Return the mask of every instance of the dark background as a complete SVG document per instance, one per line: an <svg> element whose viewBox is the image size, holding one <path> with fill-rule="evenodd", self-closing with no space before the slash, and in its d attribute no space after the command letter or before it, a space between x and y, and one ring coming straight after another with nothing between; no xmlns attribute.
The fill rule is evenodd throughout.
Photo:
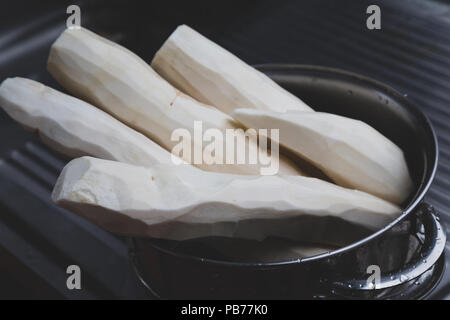
<svg viewBox="0 0 450 320"><path fill-rule="evenodd" d="M428 0L387 0L381 1L349 0L269 1L265 0L227 1L44 1L2 0L0 15L0 81L7 77L20 76L32 78L58 88L45 69L49 47L64 28L67 16L65 12L68 4L79 4L82 11L82 25L127 47L149 62L162 43L179 24L187 24L226 48L250 64L273 63L313 64L340 68L360 73L389 84L418 104L431 119L439 137L441 153L439 171L427 199L443 214L445 222L450 209L448 194L450 187L450 138L449 133L450 109L450 3L446 1ZM43 152L32 136L24 131L0 111L0 159L8 159L3 167L0 160L0 298L148 298L135 277L126 255L126 248L121 239L106 233L64 211L55 208L47 200L54 179L63 163L46 164L48 173L36 174L25 168L36 159L35 151ZM84 293L68 292L65 288L65 266L78 263L85 272ZM366 25L366 8L371 4L380 5L382 14L382 30L367 30ZM448 295L450 286L444 282L444 287L436 295L439 299ZM10 153L17 148L23 151ZM22 172L28 173L21 179Z"/></svg>

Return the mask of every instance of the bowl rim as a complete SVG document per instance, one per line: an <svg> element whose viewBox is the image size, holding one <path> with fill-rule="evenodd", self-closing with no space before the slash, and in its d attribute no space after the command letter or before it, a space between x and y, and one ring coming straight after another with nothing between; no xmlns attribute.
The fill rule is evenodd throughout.
<svg viewBox="0 0 450 320"><path fill-rule="evenodd" d="M274 64L263 64L253 65L253 67L262 72L269 71L294 71L303 72L308 71L344 77L351 80L356 80L369 85L373 88L377 89L400 102L420 120L424 126L423 128L433 139L434 159L434 163L429 164L431 171L429 176L424 183L419 189L415 197L403 211L401 215L383 228L362 239L341 248L331 251L309 257L283 261L269 262L246 262L226 261L215 259L207 258L176 252L171 249L164 248L154 243L150 244L157 249L167 254L180 258L192 260L199 262L229 267L270 268L286 266L312 262L337 256L355 249L360 246L368 242L376 239L406 218L421 202L432 184L437 170L439 154L438 140L434 129L431 122L424 112L416 105L395 89L384 83L363 75L341 69L329 67L303 64ZM136 247L135 239L133 238L129 241L129 245L134 251Z"/></svg>

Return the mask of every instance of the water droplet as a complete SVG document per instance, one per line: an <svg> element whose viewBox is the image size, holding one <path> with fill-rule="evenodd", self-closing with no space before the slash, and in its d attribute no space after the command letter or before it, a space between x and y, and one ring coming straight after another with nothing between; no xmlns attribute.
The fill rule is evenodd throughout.
<svg viewBox="0 0 450 320"><path fill-rule="evenodd" d="M408 94L406 93L402 96L407 97L408 97Z"/></svg>
<svg viewBox="0 0 450 320"><path fill-rule="evenodd" d="M406 275L401 275L400 278L400 282L404 282L410 279L408 278L410 277L404 276Z"/></svg>

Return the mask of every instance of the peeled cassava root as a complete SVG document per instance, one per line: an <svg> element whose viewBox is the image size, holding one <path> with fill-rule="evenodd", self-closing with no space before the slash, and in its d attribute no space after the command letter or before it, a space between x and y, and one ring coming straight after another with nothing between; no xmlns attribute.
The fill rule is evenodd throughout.
<svg viewBox="0 0 450 320"><path fill-rule="evenodd" d="M21 78L11 78L4 81L0 87L0 106L15 120L28 129L35 130L46 144L52 148L70 157L89 155L104 159L113 160L137 165L148 166L163 163L168 164L172 163L171 154L143 135L130 128L106 113L83 101L65 94L32 80Z"/></svg>
<svg viewBox="0 0 450 320"><path fill-rule="evenodd" d="M177 88L200 101L214 106L228 114L237 108L248 108L281 112L289 110L314 111L299 99L281 87L265 75L247 64L226 50L187 26L182 24L175 30L155 56L151 65L156 71Z"/></svg>
<svg viewBox="0 0 450 320"><path fill-rule="evenodd" d="M204 105L183 94L163 79L147 64L137 56L128 50L85 29L75 30L67 29L52 46L48 62L48 70L56 80L73 94L106 111L128 125L144 134L170 152L181 142L170 139L175 129L187 129L191 134L191 138L188 144L194 147L202 142L194 138L194 121L201 121L204 130L211 128L222 130L238 128L237 124L227 115L212 107ZM186 151L181 155L186 162L194 164L204 170L230 173L251 174L260 174L261 165L245 164L221 164L193 163L194 151L189 158ZM280 173L289 174L301 174L300 169L285 157L280 157ZM254 145L258 148L253 140L247 139L248 145ZM238 132L237 136L243 136L244 132ZM219 139L225 139L223 135Z"/></svg>
<svg viewBox="0 0 450 320"><path fill-rule="evenodd" d="M232 117L247 127L256 128L276 128L280 130L280 145L284 146L310 161L322 170L339 185L349 188L353 188L367 192L397 204L401 204L410 194L412 187L412 182L402 150L387 138L364 122L337 115L315 112L300 112L290 111L283 114L249 109L237 109L232 113Z"/></svg>
<svg viewBox="0 0 450 320"><path fill-rule="evenodd" d="M261 240L269 236L277 236L296 240L303 237L294 219L306 216L340 218L352 224L373 230L384 227L401 213L399 207L376 197L359 191L346 189L318 179L298 176L250 176L223 174L163 165L147 168L116 162L84 157L72 161L65 167L59 178L53 191L52 198L57 204L83 216L91 221L112 232L137 236L147 236L166 239L181 240L210 236L236 237ZM305 231L312 226L306 224Z"/></svg>

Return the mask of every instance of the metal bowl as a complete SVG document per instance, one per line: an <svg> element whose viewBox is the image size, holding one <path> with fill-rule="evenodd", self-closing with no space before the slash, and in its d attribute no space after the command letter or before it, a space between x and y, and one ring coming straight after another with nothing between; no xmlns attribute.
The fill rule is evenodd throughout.
<svg viewBox="0 0 450 320"><path fill-rule="evenodd" d="M130 253L137 272L143 282L156 296L164 298L298 298L331 297L387 298L396 296L400 288L411 285L409 297L420 298L440 280L438 270L442 271L442 253L445 247L446 236L432 207L422 202L433 180L438 162L438 146L436 137L430 122L424 114L401 94L389 87L372 79L345 71L323 67L296 65L263 65L256 67L292 93L296 95L317 111L328 112L362 120L375 128L399 146L404 152L415 186L414 191L403 205L403 214L384 228L335 250L306 258L272 262L245 261L232 261L198 242L179 242L151 239L130 239ZM377 267L381 274L372 281L371 273Z"/></svg>

